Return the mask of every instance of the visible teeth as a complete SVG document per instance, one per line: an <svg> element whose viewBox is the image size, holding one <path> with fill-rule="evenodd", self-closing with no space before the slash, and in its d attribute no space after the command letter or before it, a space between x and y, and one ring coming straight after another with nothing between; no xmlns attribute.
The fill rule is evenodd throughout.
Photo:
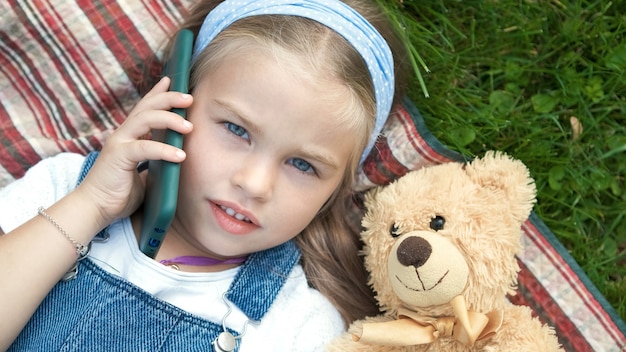
<svg viewBox="0 0 626 352"><path fill-rule="evenodd" d="M234 217L238 220L242 221L251 222L247 217L242 214L235 212L235 210L234 209L223 206L220 206L222 210L223 210L230 216Z"/></svg>

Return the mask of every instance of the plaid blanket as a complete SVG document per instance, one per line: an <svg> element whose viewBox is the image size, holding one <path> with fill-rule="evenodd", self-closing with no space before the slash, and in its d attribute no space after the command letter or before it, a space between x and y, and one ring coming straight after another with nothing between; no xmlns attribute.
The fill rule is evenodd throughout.
<svg viewBox="0 0 626 352"><path fill-rule="evenodd" d="M44 158L66 150L83 154L98 149L110 132L122 122L139 98L141 79L150 60L159 60L160 49L166 37L180 20L192 0L103 0L95 2L88 0L5 0L0 5L0 187L22 176L27 168ZM569 351L626 351L626 326L542 221L533 213L523 227L525 250L518 256L521 268L518 293L510 298L511 303L530 306L539 318L555 328L562 344ZM416 107L407 99L394 110L373 153L369 157L359 178L360 190L387 183L411 170L430 165L462 160L461 155L443 146L430 133Z"/></svg>

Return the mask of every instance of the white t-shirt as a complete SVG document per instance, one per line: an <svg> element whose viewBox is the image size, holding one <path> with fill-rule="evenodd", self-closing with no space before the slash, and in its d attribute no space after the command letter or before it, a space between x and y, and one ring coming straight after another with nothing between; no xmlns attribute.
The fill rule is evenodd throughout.
<svg viewBox="0 0 626 352"><path fill-rule="evenodd" d="M103 243L94 242L89 256L100 268L127 280L158 298L191 313L220 324L230 307L232 311L225 320L226 326L242 333L247 316L231 303L224 301L223 296L238 272L238 268L212 273L195 273L181 272L165 266L145 256L139 249L129 218L125 218L112 223L109 228L110 239ZM249 324L240 346L240 351L322 351L326 342L344 332L344 326L340 315L328 300L316 290L309 287L301 266L296 265L271 307L258 325ZM64 153L42 161L29 170L25 176L0 190L0 227L6 233L36 215L38 206L47 207L75 188L84 157L76 154Z"/></svg>

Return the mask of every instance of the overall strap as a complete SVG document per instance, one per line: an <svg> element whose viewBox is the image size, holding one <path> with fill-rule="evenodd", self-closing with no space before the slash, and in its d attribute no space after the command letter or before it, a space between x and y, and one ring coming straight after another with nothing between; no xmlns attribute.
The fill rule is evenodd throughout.
<svg viewBox="0 0 626 352"><path fill-rule="evenodd" d="M98 151L91 151L86 157L81 168L81 169L76 185L77 186L82 182L91 168L95 162L96 158L98 157L99 153Z"/></svg>
<svg viewBox="0 0 626 352"><path fill-rule="evenodd" d="M243 265L234 279L226 295L228 299L241 309L244 314L251 320L258 321L264 316L288 278L291 271L299 261L301 253L295 242L291 240L281 245L262 251L251 254Z"/></svg>

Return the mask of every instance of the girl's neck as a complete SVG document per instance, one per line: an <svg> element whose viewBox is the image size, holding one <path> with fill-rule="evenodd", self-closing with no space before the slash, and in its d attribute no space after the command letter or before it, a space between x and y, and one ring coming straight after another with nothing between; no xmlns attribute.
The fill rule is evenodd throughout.
<svg viewBox="0 0 626 352"><path fill-rule="evenodd" d="M227 270L239 266L245 261L245 257L221 259L200 254L196 249L190 246L188 242L182 240L174 230L169 230L154 260L174 269L185 272L217 272ZM133 230L138 244L140 239L142 216L141 210L137 210L131 217L131 221Z"/></svg>

